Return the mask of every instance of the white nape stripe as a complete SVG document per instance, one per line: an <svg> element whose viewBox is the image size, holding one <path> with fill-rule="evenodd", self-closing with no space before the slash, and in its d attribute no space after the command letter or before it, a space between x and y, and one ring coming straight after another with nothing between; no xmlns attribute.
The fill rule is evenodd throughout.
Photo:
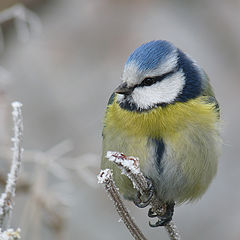
<svg viewBox="0 0 240 240"><path fill-rule="evenodd" d="M179 70L179 71L170 76L165 78L165 79L150 86L143 87L139 87L135 88L132 94L132 97L135 104L141 109L148 109L152 107L157 104L166 103L170 103L174 101L177 96L181 93L185 84L185 78L184 74L182 70Z"/></svg>

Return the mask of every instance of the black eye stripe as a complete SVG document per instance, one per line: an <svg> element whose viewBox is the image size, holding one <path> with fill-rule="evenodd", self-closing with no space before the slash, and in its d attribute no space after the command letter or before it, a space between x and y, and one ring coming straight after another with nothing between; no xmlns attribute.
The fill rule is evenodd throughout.
<svg viewBox="0 0 240 240"><path fill-rule="evenodd" d="M155 83L156 83L157 79L155 77L153 78L146 78L137 86L142 86L140 87L146 86L150 86Z"/></svg>
<svg viewBox="0 0 240 240"><path fill-rule="evenodd" d="M149 86L153 85L154 83L162 81L163 79L175 73L175 71L176 73L178 69L175 69L171 71L159 76L153 77L148 77L144 79L141 83L136 86L136 87L140 87Z"/></svg>

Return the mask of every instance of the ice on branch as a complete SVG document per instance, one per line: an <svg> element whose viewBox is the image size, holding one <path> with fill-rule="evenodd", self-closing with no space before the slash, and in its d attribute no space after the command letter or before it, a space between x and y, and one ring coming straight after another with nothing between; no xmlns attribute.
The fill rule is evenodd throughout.
<svg viewBox="0 0 240 240"><path fill-rule="evenodd" d="M112 173L110 169L104 169L106 170L101 170L98 176L97 175L98 183L101 184L102 184L108 181L111 176L112 178Z"/></svg>
<svg viewBox="0 0 240 240"><path fill-rule="evenodd" d="M4 193L1 194L0 201L0 227L2 230L4 222L6 222L6 229L8 226L11 214L13 202L13 200L12 200L15 195L16 187L16 183L19 175L21 163L22 161L22 154L23 150L22 146L23 134L23 121L22 112L21 110L22 104L18 102L13 102L12 105L13 109L12 113L13 121L14 129L13 127L14 133L14 137L12 138L13 146L12 150L13 152L11 168L7 178L7 181Z"/></svg>
<svg viewBox="0 0 240 240"><path fill-rule="evenodd" d="M21 238L20 235L21 230L18 228L15 232L14 230L10 228L10 229L7 230L2 232L1 228L0 231L0 240L17 240Z"/></svg>
<svg viewBox="0 0 240 240"><path fill-rule="evenodd" d="M140 174L139 159L135 157L128 157L122 153L116 152L108 151L106 155L106 158L110 159L108 160L114 162L117 164L122 165L123 169L130 171L135 174Z"/></svg>
<svg viewBox="0 0 240 240"><path fill-rule="evenodd" d="M123 153L115 152L108 151L105 157L109 159L109 161L113 162L121 169L122 173L123 174L127 176L132 182L134 187L135 188L141 192L143 194L147 189L148 191L148 183L140 170L139 159L135 157L128 157L124 154Z"/></svg>

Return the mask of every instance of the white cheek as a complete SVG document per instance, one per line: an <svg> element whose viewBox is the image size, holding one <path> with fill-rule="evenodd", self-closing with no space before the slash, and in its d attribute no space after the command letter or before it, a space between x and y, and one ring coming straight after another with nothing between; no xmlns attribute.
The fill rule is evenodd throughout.
<svg viewBox="0 0 240 240"><path fill-rule="evenodd" d="M182 71L178 71L178 72L160 82L158 82L150 86L136 88L133 92L132 95L133 100L139 108L143 109L147 109L154 106L154 105L162 103L170 103L174 101L179 94L183 89L185 82L184 74Z"/></svg>

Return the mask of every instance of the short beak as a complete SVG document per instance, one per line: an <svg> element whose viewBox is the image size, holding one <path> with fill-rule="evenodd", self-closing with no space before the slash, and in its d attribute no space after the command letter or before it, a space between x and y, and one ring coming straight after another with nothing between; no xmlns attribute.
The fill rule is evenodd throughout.
<svg viewBox="0 0 240 240"><path fill-rule="evenodd" d="M133 89L134 88L127 87L127 84L125 83L123 83L117 87L114 92L119 94L128 95L132 93Z"/></svg>

